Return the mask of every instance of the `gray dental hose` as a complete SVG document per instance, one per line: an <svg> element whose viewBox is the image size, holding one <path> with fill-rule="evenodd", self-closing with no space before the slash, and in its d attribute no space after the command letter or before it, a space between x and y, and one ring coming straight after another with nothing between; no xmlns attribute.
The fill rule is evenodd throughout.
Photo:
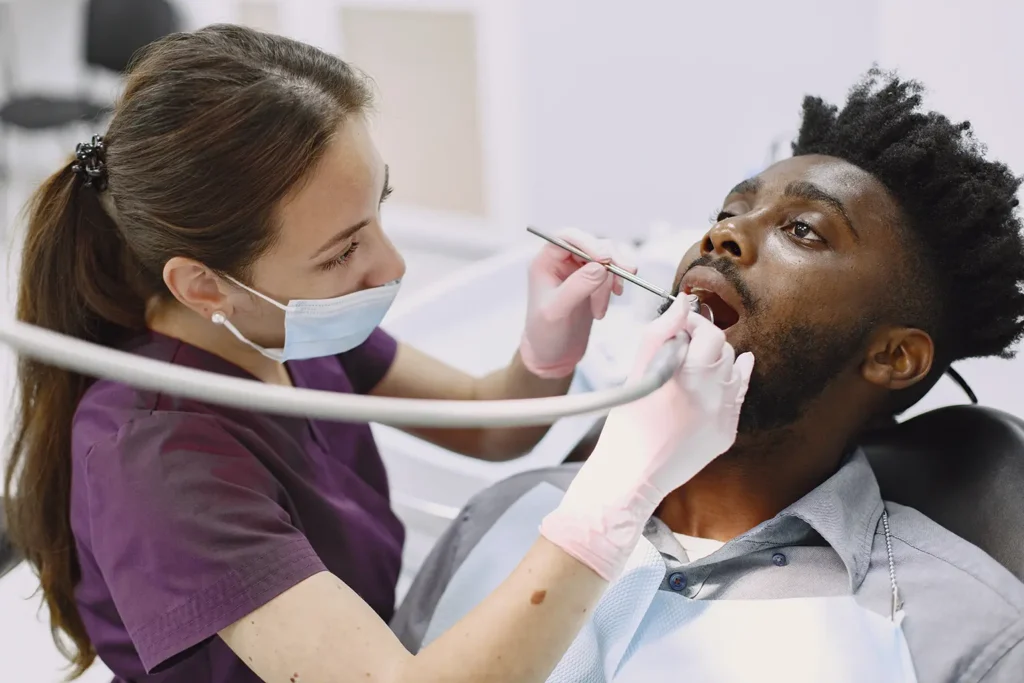
<svg viewBox="0 0 1024 683"><path fill-rule="evenodd" d="M366 396L279 386L182 367L116 350L14 320L0 321L0 341L22 356L84 375L115 381L136 387L209 403L271 414L346 422L371 422L400 427L510 427L549 424L567 416L606 413L613 408L646 396L667 383L678 367L681 341L672 339L659 350L640 379L616 388L549 398L482 401L425 400Z"/></svg>

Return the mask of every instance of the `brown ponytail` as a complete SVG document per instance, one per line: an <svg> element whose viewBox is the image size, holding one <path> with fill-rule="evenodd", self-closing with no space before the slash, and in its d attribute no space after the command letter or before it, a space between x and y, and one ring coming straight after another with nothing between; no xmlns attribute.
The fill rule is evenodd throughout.
<svg viewBox="0 0 1024 683"><path fill-rule="evenodd" d="M67 166L48 179L33 198L22 260L17 312L20 321L112 347L145 330L145 309L150 300L167 294L162 277L163 266L173 256L189 257L219 272L239 275L274 242L278 204L313 168L347 116L364 112L371 104L372 92L364 78L342 61L301 43L234 26L213 26L193 33L173 35L146 48L131 67L124 93L105 136L107 189L87 185ZM84 672L97 657L75 603L74 592L80 573L69 516L71 477L71 424L89 380L79 375L21 358L18 367L19 408L11 457L5 475L5 503L12 540L38 572L57 647L73 664L72 678Z"/></svg>
<svg viewBox="0 0 1024 683"><path fill-rule="evenodd" d="M47 180L32 200L22 260L17 308L17 319L75 337L112 346L145 328L144 300L130 290L122 275L131 271L125 246L114 224L101 207L96 192L87 186L70 170L70 164ZM88 668L96 657L74 604L73 589L80 576L69 519L70 475L70 423L87 381L85 377L23 358L18 367L19 410L12 451L5 478L6 508L12 541L38 571L57 646L73 663L75 677ZM62 630L73 643L74 651L58 636Z"/></svg>

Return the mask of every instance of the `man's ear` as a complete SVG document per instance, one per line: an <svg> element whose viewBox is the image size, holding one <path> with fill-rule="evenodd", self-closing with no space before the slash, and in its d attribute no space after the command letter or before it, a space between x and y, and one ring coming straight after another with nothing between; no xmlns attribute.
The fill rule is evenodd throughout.
<svg viewBox="0 0 1024 683"><path fill-rule="evenodd" d="M231 314L226 308L228 305L226 293L222 291L220 278L200 263L183 257L173 257L165 264L163 275L164 282L175 298L185 306L205 317L209 317L215 310Z"/></svg>
<svg viewBox="0 0 1024 683"><path fill-rule="evenodd" d="M924 331L914 328L899 327L886 329L880 332L869 345L862 368L862 376L870 383L889 390L901 390L914 385L929 375L934 359L934 344L930 336Z"/></svg>

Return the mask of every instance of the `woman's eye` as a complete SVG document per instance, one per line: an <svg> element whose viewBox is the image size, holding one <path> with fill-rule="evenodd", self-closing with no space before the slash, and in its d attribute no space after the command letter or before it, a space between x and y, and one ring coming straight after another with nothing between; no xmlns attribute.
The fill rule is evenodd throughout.
<svg viewBox="0 0 1024 683"><path fill-rule="evenodd" d="M338 256L323 264L322 269L328 271L346 264L351 258L359 246L359 242L353 242L348 249L347 249Z"/></svg>

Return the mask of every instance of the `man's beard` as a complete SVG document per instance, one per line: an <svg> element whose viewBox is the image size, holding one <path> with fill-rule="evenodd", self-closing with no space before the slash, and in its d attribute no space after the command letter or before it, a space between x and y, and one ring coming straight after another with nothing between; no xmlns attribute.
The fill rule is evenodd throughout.
<svg viewBox="0 0 1024 683"><path fill-rule="evenodd" d="M734 261L704 255L688 266L687 271L697 266L705 266L718 271L734 287L744 306L743 337L734 347L737 356L746 351L754 352L755 362L747 393L740 413L738 433L746 435L779 429L793 424L806 409L857 356L874 326L873 322L859 319L844 327L838 323L772 325L777 328L767 332L760 323L764 310L763 301L749 290ZM670 302L665 303L660 312L666 311Z"/></svg>
<svg viewBox="0 0 1024 683"><path fill-rule="evenodd" d="M738 432L745 435L781 429L794 423L806 409L847 366L852 363L863 346L872 326L862 320L845 330L833 325L790 325L778 332L764 333L752 318L744 321L744 337L754 343L740 343L735 354L752 351L755 357L755 364L747 393L740 413Z"/></svg>

